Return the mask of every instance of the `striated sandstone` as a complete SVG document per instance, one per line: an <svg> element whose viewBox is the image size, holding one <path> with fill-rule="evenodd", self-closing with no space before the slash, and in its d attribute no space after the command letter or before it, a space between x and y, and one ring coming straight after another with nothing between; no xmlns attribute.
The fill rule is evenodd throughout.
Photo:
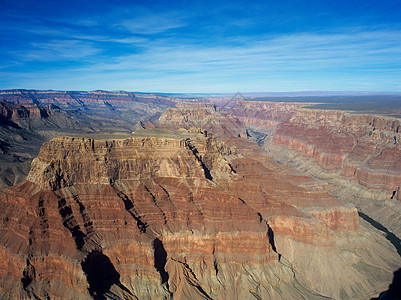
<svg viewBox="0 0 401 300"><path fill-rule="evenodd" d="M344 249L353 254L353 247L366 249L355 254L368 261L375 251L375 244L370 243L370 233L359 226L356 209L324 191L314 191L296 184L296 175L290 182L282 175L264 165L264 159L246 140L240 139L238 143L227 144L200 130L174 132L154 131L142 131L143 136L120 140L97 140L85 138L57 138L44 144L25 181L0 192L0 209L1 215L0 240L3 262L0 293L2 297L21 298L70 298L83 299L94 297L139 299L245 299L253 296L265 299L292 299L333 297L366 298L384 289L397 265L397 257L389 251L386 240L378 238L386 256L376 265L373 273L364 272L370 265L365 261L362 270L352 255L343 255ZM319 253L319 263L328 271L319 278L315 273L317 264L304 257L310 252ZM352 240L363 232L365 241L353 245ZM352 281L340 280L347 274L352 274ZM314 280L300 282L296 279L303 276ZM341 239L350 239L346 246L341 243ZM302 253L294 252L295 248L302 249ZM373 277L381 271L382 277ZM323 263L324 259L336 263Z"/></svg>
<svg viewBox="0 0 401 300"><path fill-rule="evenodd" d="M257 131L267 133L267 137L261 140L264 148L275 160L289 164L297 169L297 173L312 176L338 197L345 201L353 203L363 212L400 237L401 233L400 229L401 215L399 190L401 182L401 150L399 142L400 138L400 120L396 118L363 114L358 114L344 111L317 109L298 108L289 109L290 117L281 120L277 128L269 131L263 125L249 122L248 126ZM275 121L269 107L263 109L265 102L259 102L260 109L257 119L262 122ZM293 173L284 168L287 178ZM243 108L238 111L238 116L244 115ZM331 218L329 214L323 219ZM315 212L315 217L321 214Z"/></svg>
<svg viewBox="0 0 401 300"><path fill-rule="evenodd" d="M239 137L246 138L247 134L246 130L240 120L230 114L219 112L214 104L210 103L196 102L186 102L178 104L175 108L167 108L165 112L160 117L158 121L158 126L162 128L174 129L178 129L182 128L189 129L192 127L196 127L201 128L220 137Z"/></svg>
<svg viewBox="0 0 401 300"><path fill-rule="evenodd" d="M401 149L397 141L401 138L399 131L400 127L400 120L393 118L368 115L357 115L339 111L304 109L299 109L291 119L281 124L274 137L274 144L279 145L285 145L306 156L315 159L322 168L332 168L341 170L341 175L355 179L358 183L369 188L396 190L401 182L401 167L399 157L401 157Z"/></svg>
<svg viewBox="0 0 401 300"><path fill-rule="evenodd" d="M259 122L270 124L268 122L274 121L281 122L290 118L295 114L296 109L306 104L283 102L274 102L252 101L237 101L236 105L230 109L230 112L237 117L241 117L250 121L249 124L254 120L256 126L258 121Z"/></svg>

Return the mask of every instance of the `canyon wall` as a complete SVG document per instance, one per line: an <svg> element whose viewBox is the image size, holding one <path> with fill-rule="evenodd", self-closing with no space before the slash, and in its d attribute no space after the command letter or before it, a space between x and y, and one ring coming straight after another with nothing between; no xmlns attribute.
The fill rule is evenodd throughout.
<svg viewBox="0 0 401 300"><path fill-rule="evenodd" d="M108 92L104 91L80 92L66 91L4 90L0 92L0 153L4 154L0 156L0 187L10 186L23 180L28 173L31 160L38 154L41 144L54 137L69 134L85 134L101 132L106 135L129 133L142 124L153 125L148 121L153 117L157 118L168 106L174 106L180 99L152 94L133 93L121 91Z"/></svg>
<svg viewBox="0 0 401 300"><path fill-rule="evenodd" d="M1 96L23 104L4 103L2 109L4 134L16 131L23 138L22 131L35 128L31 136L43 131L40 126L58 113L86 116L80 119L111 123L112 118L131 120L141 116L158 113L171 104L158 119L140 119L129 138L117 139L101 132L90 137L57 137L43 144L25 180L0 191L0 298L151 299L307 299L343 298L364 299L376 296L387 288L400 264L399 256L390 242L358 216L358 208L397 234L399 204L399 123L397 119L333 111L303 109L301 104L238 101L238 105L225 111L209 103L182 102L172 98L121 92L46 92L14 90L1 92ZM249 129L262 131L265 153L252 140ZM10 151L10 145L1 144L3 151ZM91 115L98 108L102 115Z"/></svg>
<svg viewBox="0 0 401 300"><path fill-rule="evenodd" d="M178 131L154 129L141 131L142 136L119 140L97 140L85 138L57 138L45 143L34 160L27 179L19 184L0 191L1 226L0 231L1 278L0 285L0 297L21 298L105 298L146 299L165 298L184 299L245 299L251 297L272 299L342 297L365 298L379 293L390 281L398 260L384 238L368 230L365 225L359 223L356 209L324 191L305 188L299 183L305 180L292 175L290 182L286 177L265 166L264 155L247 157L241 143L229 145L202 130ZM320 258L316 260L307 258L312 253ZM326 271L319 274L315 273L316 268ZM346 282L340 276L348 276Z"/></svg>
<svg viewBox="0 0 401 300"><path fill-rule="evenodd" d="M168 97L152 94L137 93L122 91L100 91L102 90L88 92L78 91L59 91L49 90L45 91L35 90L2 90L0 93L0 99L10 103L25 105L35 104L39 105L54 104L61 107L68 107L68 105L77 105L81 106L98 104L99 105L117 105L115 106L138 102L145 103L151 103L172 105L180 99Z"/></svg>
<svg viewBox="0 0 401 300"><path fill-rule="evenodd" d="M401 208L399 192L401 181L401 171L400 120L396 118L369 114L360 114L346 111L302 108L298 105L297 109L289 108L287 117L281 119L264 140L264 148L268 154L280 162L289 164L302 174L312 176L322 183L327 184L330 191L345 201L353 203L363 212L382 224L400 237ZM236 109L239 116L253 116L257 113L262 122L275 121L271 113L271 108L261 101L260 104L241 105ZM262 123L255 127L257 122L253 121L246 125L265 133L265 127ZM286 105L281 106L282 111L286 109ZM275 107L282 104L274 103Z"/></svg>
<svg viewBox="0 0 401 300"><path fill-rule="evenodd" d="M401 159L401 149L399 141L401 137L401 129L400 120L393 118L368 115L361 115L338 111L306 109L299 109L293 117L280 125L273 138L276 145L284 145L294 149L308 157L315 159L322 168L331 168L341 170L341 175L352 178L360 184L369 188L385 189L395 191L401 183Z"/></svg>
<svg viewBox="0 0 401 300"><path fill-rule="evenodd" d="M295 113L296 109L306 104L304 103L276 102L252 101L237 101L236 105L229 110L232 114L239 118L242 122L252 125L256 125L262 127L272 127L292 117Z"/></svg>
<svg viewBox="0 0 401 300"><path fill-rule="evenodd" d="M235 137L247 137L246 129L237 117L227 113L220 112L216 106L212 103L194 102L183 102L174 107L166 109L160 117L157 123L159 127L163 128L176 129L183 128L188 129L192 127L197 127L209 131L218 136Z"/></svg>

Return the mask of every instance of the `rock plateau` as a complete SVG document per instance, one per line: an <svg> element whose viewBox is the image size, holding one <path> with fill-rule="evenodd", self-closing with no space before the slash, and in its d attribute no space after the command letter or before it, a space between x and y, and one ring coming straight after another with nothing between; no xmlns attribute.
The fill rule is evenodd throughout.
<svg viewBox="0 0 401 300"><path fill-rule="evenodd" d="M388 118L301 108L301 104L240 101L226 112L209 103L181 103L165 111L158 120L141 120L127 138L108 138L103 135L56 137L43 144L24 181L0 190L0 299L313 299L365 299L377 296L389 287L395 271L401 267L400 256L387 238L358 215L358 209L369 213L368 198L377 206L382 195L387 195L386 206L399 207L399 173L398 158L398 121ZM98 91L91 94L109 98L111 105L137 95L131 93ZM7 90L8 97L26 97L25 109L37 93L44 99L47 92L15 91L16 96ZM17 122L23 108L15 107L3 114L9 122ZM50 98L62 103L60 92L49 91ZM67 92L65 98L82 99L84 94ZM152 113L162 109L157 103ZM264 148L259 147L253 140L257 140Z"/></svg>

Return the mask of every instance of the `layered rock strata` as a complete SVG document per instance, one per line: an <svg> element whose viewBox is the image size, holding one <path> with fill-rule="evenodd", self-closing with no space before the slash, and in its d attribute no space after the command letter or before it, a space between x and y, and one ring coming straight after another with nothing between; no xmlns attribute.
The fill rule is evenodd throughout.
<svg viewBox="0 0 401 300"><path fill-rule="evenodd" d="M285 145L307 156L315 159L322 168L341 169L341 175L352 178L365 187L376 189L386 189L394 191L398 188L401 182L401 160L397 159L401 157L401 149L399 141L401 137L401 129L400 120L394 118L352 114L339 111L304 109L299 109L291 119L281 124L274 137L274 143L278 145Z"/></svg>
<svg viewBox="0 0 401 300"><path fill-rule="evenodd" d="M379 293L391 279L391 273L397 266L398 261L385 239L359 225L356 209L322 190L312 190L295 183L306 181L293 175L290 181L270 168L263 156L244 157L250 150L243 150L241 144L230 146L201 131L164 132L159 129L126 140L96 140L84 138L57 138L44 144L26 180L18 185L2 190L0 196L1 227L0 232L1 275L0 290L1 297L20 298L98 298L153 299L162 298L187 299L244 299L252 297L267 299L338 298L365 298ZM378 258L374 251L387 254Z"/></svg>
<svg viewBox="0 0 401 300"><path fill-rule="evenodd" d="M279 102L250 101L237 101L236 105L229 110L232 114L248 125L255 125L259 127L264 127L269 128L274 127L282 122L291 118L295 113L296 109L307 104L303 103Z"/></svg>
<svg viewBox="0 0 401 300"><path fill-rule="evenodd" d="M57 136L69 134L101 132L109 136L113 134L128 133L135 129L135 124L144 124L147 128L152 125L148 120L159 116L166 107L175 105L179 99L152 94L144 94L119 91L110 92L102 91L83 92L65 91L11 90L2 90L0 94L0 155L0 171L0 187L10 186L19 182L26 177L31 159L38 154L41 144L45 141Z"/></svg>
<svg viewBox="0 0 401 300"><path fill-rule="evenodd" d="M45 91L37 90L2 90L0 93L0 99L7 102L16 104L27 105L36 104L41 106L49 104L54 104L64 108L67 108L73 106L80 106L82 107L94 105L109 106L115 106L117 107L132 104L136 102L152 104L152 103L159 104L171 105L177 101L181 101L179 99L166 97L153 94L134 93L123 91L103 91L101 90L88 92L74 91L59 91L49 90Z"/></svg>
<svg viewBox="0 0 401 300"><path fill-rule="evenodd" d="M398 193L401 183L401 148L399 143L400 135L400 120L395 118L367 115L361 115L338 111L303 109L299 109L292 118L282 123L275 133L272 139L266 143L265 148L280 161L286 161L299 169L302 173L312 175L329 182L331 191L346 201L354 203L363 212L400 237L401 209ZM292 154L301 154L301 157L296 157ZM320 167L316 169L313 165Z"/></svg>
<svg viewBox="0 0 401 300"><path fill-rule="evenodd" d="M167 108L165 112L160 117L157 123L158 127L173 129L197 127L211 132L217 136L222 137L222 136L229 137L239 137L246 138L247 134L246 129L240 121L239 119L230 114L221 112L214 104L202 102L183 102L172 108Z"/></svg>
<svg viewBox="0 0 401 300"><path fill-rule="evenodd" d="M10 186L23 180L26 176L29 170L31 161L38 153L43 142L62 133L71 132L94 132L93 128L87 124L69 116L62 109L50 104L42 107L35 104L29 105L23 105L0 102L0 187Z"/></svg>

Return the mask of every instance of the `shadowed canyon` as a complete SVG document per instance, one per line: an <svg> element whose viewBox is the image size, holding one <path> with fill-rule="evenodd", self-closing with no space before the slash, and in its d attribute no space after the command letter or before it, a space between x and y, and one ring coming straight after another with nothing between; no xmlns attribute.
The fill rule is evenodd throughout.
<svg viewBox="0 0 401 300"><path fill-rule="evenodd" d="M278 99L239 99L227 97L189 98L115 91L72 92L19 90L7 90L0 93L0 299L400 299L401 233L401 120L392 114L325 108L318 100L282 101Z"/></svg>

